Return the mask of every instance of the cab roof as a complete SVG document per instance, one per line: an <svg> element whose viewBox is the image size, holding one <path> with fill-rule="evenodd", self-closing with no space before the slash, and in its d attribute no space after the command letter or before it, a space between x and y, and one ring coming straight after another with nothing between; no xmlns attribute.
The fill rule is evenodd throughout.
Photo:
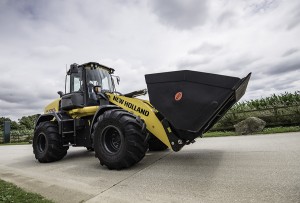
<svg viewBox="0 0 300 203"><path fill-rule="evenodd" d="M88 66L89 67L98 67L108 70L110 74L113 74L115 70L114 69L103 65L96 62L89 62L87 63L83 63L85 64L78 65L78 67L82 67L84 68Z"/></svg>

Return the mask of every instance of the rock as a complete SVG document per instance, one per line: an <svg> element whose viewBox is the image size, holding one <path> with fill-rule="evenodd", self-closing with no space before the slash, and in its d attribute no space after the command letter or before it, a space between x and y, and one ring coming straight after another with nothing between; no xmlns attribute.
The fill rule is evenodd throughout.
<svg viewBox="0 0 300 203"><path fill-rule="evenodd" d="M255 117L250 117L242 121L235 125L234 124L235 132L238 134L246 135L249 134L262 131L264 128L266 124L266 122L259 118Z"/></svg>

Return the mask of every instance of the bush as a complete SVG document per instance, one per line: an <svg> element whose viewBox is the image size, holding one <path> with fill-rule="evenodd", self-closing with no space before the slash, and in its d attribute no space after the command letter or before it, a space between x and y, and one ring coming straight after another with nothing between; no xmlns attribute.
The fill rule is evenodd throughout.
<svg viewBox="0 0 300 203"><path fill-rule="evenodd" d="M32 141L33 133L34 130L12 130L10 135L10 139L11 143L20 142L29 142L31 139ZM1 132L0 135L0 143L3 143L3 132Z"/></svg>

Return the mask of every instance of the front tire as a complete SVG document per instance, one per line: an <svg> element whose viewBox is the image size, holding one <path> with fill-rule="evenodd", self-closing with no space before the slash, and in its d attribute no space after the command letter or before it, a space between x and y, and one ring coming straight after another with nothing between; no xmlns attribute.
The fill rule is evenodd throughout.
<svg viewBox="0 0 300 203"><path fill-rule="evenodd" d="M114 109L106 111L98 117L97 121L94 125L94 130L93 134L94 142L95 153L96 157L100 160L101 165L106 165L110 169L115 169L119 170L125 168L127 168L137 163L144 157L147 150L148 146L146 139L146 127L144 123L141 119L126 111L121 109Z"/></svg>
<svg viewBox="0 0 300 203"><path fill-rule="evenodd" d="M67 151L69 147L64 147L63 145L62 138L58 131L58 127L57 123L49 121L45 121L47 122L41 122L37 127L34 133L33 144L33 152L35 155L35 157L39 162L44 163L52 162L60 160L67 154Z"/></svg>

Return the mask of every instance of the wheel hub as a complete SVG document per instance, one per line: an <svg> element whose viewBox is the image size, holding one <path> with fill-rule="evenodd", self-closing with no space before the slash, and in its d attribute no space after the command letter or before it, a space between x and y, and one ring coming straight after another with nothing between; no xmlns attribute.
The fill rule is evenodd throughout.
<svg viewBox="0 0 300 203"><path fill-rule="evenodd" d="M102 138L103 144L104 146L107 151L111 153L115 153L119 151L121 144L121 133L119 129L117 127L113 126L107 126L103 131L103 136L102 134L103 140Z"/></svg>
<svg viewBox="0 0 300 203"><path fill-rule="evenodd" d="M38 148L40 152L44 152L46 147L46 139L45 135L41 133L40 135L39 133L38 140Z"/></svg>

